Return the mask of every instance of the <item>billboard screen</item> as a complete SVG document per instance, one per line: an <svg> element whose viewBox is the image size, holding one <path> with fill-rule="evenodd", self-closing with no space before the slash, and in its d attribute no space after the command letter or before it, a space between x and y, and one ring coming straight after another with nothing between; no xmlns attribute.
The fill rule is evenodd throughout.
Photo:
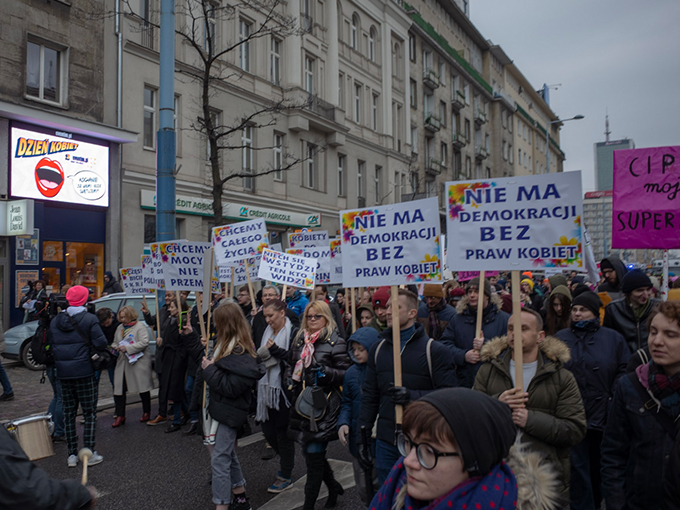
<svg viewBox="0 0 680 510"><path fill-rule="evenodd" d="M11 147L10 162L11 166L10 191L13 196L43 200L107 207L109 200L109 147L53 134L47 134L16 127L11 128Z"/></svg>

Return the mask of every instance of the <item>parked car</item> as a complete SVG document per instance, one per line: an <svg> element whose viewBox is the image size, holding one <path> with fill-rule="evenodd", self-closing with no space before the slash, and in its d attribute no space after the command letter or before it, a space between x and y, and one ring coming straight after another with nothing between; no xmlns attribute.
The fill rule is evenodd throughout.
<svg viewBox="0 0 680 510"><path fill-rule="evenodd" d="M30 342L38 328L38 320L19 325L9 329L5 333L6 351L2 354L5 358L21 360L27 368L38 371L44 369L44 365L36 364L31 353ZM144 322L141 310L143 296L131 296L124 293L116 293L101 298L92 302L97 310L104 307L110 308L116 314L122 306L131 306L140 314L140 321ZM152 315L156 313L156 302L153 293L145 296L148 308ZM155 357L156 340L151 328L147 325L150 341L150 354ZM188 300L190 306L194 305L194 297L192 292Z"/></svg>

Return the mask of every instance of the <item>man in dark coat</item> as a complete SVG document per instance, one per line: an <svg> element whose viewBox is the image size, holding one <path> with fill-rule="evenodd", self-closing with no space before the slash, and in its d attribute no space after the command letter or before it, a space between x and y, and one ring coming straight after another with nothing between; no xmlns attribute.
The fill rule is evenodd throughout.
<svg viewBox="0 0 680 510"><path fill-rule="evenodd" d="M458 386L453 366L453 358L449 350L439 342L431 341L421 324L415 322L418 305L418 297L405 289L400 289L398 309L389 300L387 310L388 328L381 335L381 340L372 346L369 352L359 419L357 428L358 442L361 442L360 431L362 425L371 431L375 420L378 416L375 464L380 484L384 482L394 463L400 456L396 444L395 405L405 405L436 389ZM400 335L402 359L402 386L394 386L393 340L392 327L397 324L400 328Z"/></svg>
<svg viewBox="0 0 680 510"><path fill-rule="evenodd" d="M65 433L68 445L68 467L76 467L78 463L78 438L76 428L76 412L80 403L85 421L84 430L84 446L95 452L88 462L90 466L101 463L104 458L95 451L96 402L96 381L92 364L89 343L96 349L103 350L107 347L106 339L95 315L87 312L85 305L89 295L88 288L78 285L69 289L66 295L69 307L57 315L51 322L49 331L57 375L61 385L64 417Z"/></svg>
<svg viewBox="0 0 680 510"><path fill-rule="evenodd" d="M466 288L466 295L459 303L457 307L457 313L449 323L440 341L449 348L453 355L458 379L460 386L471 388L474 382L474 378L479 366L480 352L483 342L506 334L509 314L500 310L502 303L497 294L492 294L490 283L485 279L483 286L483 293L480 293L480 283L478 277L470 280ZM483 337L476 331L477 309L481 294L483 308L482 327Z"/></svg>
<svg viewBox="0 0 680 510"><path fill-rule="evenodd" d="M653 310L660 300L651 297L652 283L649 277L641 271L634 270L627 273L623 278L621 289L625 297L609 303L605 308L603 326L617 331L622 334L626 341L631 353L635 353L639 349L644 349L647 345L647 320Z"/></svg>
<svg viewBox="0 0 680 510"><path fill-rule="evenodd" d="M606 281L598 286L598 292L607 292L612 301L622 298L623 294L621 288L623 278L627 271L624 263L616 256L610 256L602 260L600 264L600 270Z"/></svg>
<svg viewBox="0 0 680 510"><path fill-rule="evenodd" d="M104 277L104 287L102 293L102 297L111 294L124 292L120 284L114 277L112 271L106 271Z"/></svg>
<svg viewBox="0 0 680 510"><path fill-rule="evenodd" d="M432 338L439 341L448 324L456 314L455 309L445 301L445 297L444 290L440 284L425 284L423 293L426 307L419 306L417 321L423 325L427 334Z"/></svg>

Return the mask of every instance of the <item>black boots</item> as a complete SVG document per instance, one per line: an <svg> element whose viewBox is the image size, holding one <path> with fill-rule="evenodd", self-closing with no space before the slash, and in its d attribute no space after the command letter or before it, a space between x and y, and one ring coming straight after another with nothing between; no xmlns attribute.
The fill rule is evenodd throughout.
<svg viewBox="0 0 680 510"><path fill-rule="evenodd" d="M307 478L304 490L305 498L303 510L314 510L314 506L317 499L322 484L325 478L325 452L319 453L306 453L305 458L307 466Z"/></svg>
<svg viewBox="0 0 680 510"><path fill-rule="evenodd" d="M344 494L344 490L340 483L335 480L333 472L327 460L324 460L323 482L327 485L329 493L325 508L334 508L336 505L338 496Z"/></svg>

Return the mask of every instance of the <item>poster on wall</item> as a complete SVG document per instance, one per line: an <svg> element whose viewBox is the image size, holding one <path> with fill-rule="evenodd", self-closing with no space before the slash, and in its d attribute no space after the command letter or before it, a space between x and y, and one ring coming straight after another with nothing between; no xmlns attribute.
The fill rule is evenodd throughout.
<svg viewBox="0 0 680 510"><path fill-rule="evenodd" d="M20 270L15 272L15 288L16 296L15 306L19 307L22 296L29 290L29 282L33 282L39 278L39 270Z"/></svg>
<svg viewBox="0 0 680 510"><path fill-rule="evenodd" d="M11 168L10 185L11 194L16 197L107 207L109 199L109 147L73 139L71 133L47 134L16 127L11 127L11 140L10 163Z"/></svg>
<svg viewBox="0 0 680 510"><path fill-rule="evenodd" d="M64 253L63 252L63 241L43 241L43 262L62 262Z"/></svg>
<svg viewBox="0 0 680 510"><path fill-rule="evenodd" d="M39 261L38 257L39 235L39 229L34 229L33 235L17 236L16 239L16 265L38 265Z"/></svg>

